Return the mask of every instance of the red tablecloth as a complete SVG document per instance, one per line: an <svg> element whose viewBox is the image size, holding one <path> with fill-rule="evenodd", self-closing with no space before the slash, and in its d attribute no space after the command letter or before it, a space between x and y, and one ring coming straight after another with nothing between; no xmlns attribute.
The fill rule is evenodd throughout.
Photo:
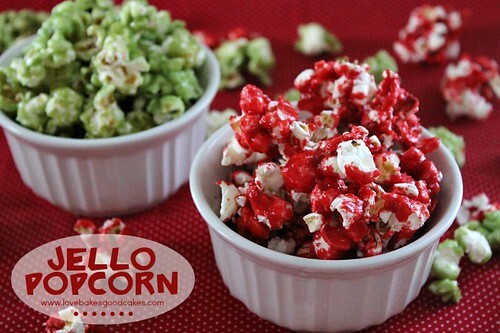
<svg viewBox="0 0 500 333"><path fill-rule="evenodd" d="M405 25L410 12L420 1L310 1L291 0L223 1L158 0L151 2L171 11L173 17L186 20L190 28L198 28L220 33L236 26L243 26L270 38L277 58L277 65L273 73L274 85L264 90L272 96L289 88L298 72L313 65L314 60L300 55L293 50L297 24L314 21L322 23L337 35L344 44L344 54L353 59L361 59L381 48L390 49L399 29ZM122 218L143 236L171 247L184 256L193 266L196 276L196 285L190 297L176 309L153 319L135 323L106 327L109 332L283 332L286 331L252 314L239 302L231 297L223 284L216 267L206 225L195 209L187 185L157 208ZM36 196L23 184L15 168L4 137L0 135L0 332L41 332L46 317L23 304L15 295L10 286L10 273L17 260L33 248L52 240L73 235L74 215L54 207ZM459 278L463 298L458 305L444 304L424 289L416 300L410 304L404 312L390 319L381 326L369 328L366 332L498 332L500 328L500 260L497 252L494 259L482 266L470 264L465 258L462 262L463 270ZM424 126L444 125L465 137L467 151L467 160L463 172L465 199L484 191L495 201L500 201L500 113L497 107L487 122L465 121L450 122L444 114L444 102L437 90L444 66L399 65L404 87L421 100L420 116ZM454 7L471 9L461 41L463 51L473 54L483 54L499 60L500 52L500 4L496 1L471 1L449 1ZM48 9L58 1L10 0L0 2L0 10L15 8ZM213 108L238 107L238 91L220 92L213 104Z"/></svg>

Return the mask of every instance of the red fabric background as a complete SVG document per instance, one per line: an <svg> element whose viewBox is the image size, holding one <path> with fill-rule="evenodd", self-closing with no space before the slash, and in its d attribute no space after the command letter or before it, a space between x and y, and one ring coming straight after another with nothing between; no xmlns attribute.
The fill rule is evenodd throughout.
<svg viewBox="0 0 500 333"><path fill-rule="evenodd" d="M344 54L352 58L363 58L382 48L390 49L399 29L405 25L409 13L420 1L304 1L296 0L262 1L221 1L158 0L150 2L171 11L173 17L187 21L190 28L198 28L220 33L236 26L242 26L270 38L277 58L277 65L273 73L274 85L264 90L272 96L289 88L294 78L300 71L313 65L314 60L302 56L293 50L297 24L313 21L320 22L336 34L344 44ZM136 323L106 327L112 332L286 332L250 313L242 304L231 297L223 284L215 265L207 228L195 209L187 185L157 208L122 218L143 236L169 246L183 255L193 266L196 276L196 284L192 295L176 309L156 318ZM10 273L17 260L32 249L49 241L74 234L72 227L76 217L35 196L22 182L15 168L4 137L0 134L0 292L0 332L41 332L46 317L23 304L15 295L10 286ZM369 328L366 332L499 332L500 315L500 260L497 252L494 259L484 266L472 265L465 258L462 262L463 270L458 280L464 296L458 305L445 305L424 289L416 300L402 313L390 319L381 326ZM495 201L500 201L500 114L497 106L489 119L484 122L465 120L450 122L443 113L445 103L437 91L444 66L399 65L404 87L421 100L420 116L424 126L444 125L464 136L467 148L466 163L462 171L464 182L464 197L468 198L484 191ZM500 6L497 0L482 1L445 1L460 9L471 9L461 40L462 51L472 54L483 54L498 60L500 55ZM0 10L27 8L48 10L59 1L1 0ZM239 94L236 90L219 94L213 104L213 108L237 107Z"/></svg>

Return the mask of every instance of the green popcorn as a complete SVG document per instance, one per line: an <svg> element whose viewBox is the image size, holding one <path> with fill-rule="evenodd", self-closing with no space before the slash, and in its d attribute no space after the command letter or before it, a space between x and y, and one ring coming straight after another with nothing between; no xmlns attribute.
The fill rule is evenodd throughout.
<svg viewBox="0 0 500 333"><path fill-rule="evenodd" d="M125 119L125 114L118 104L115 97L115 87L111 85L107 85L102 87L95 96L92 103L88 103L85 107L83 113L79 116L87 132L86 135L89 138L111 137L117 134L118 129L124 125Z"/></svg>
<svg viewBox="0 0 500 333"><path fill-rule="evenodd" d="M500 210L495 210L497 211L492 211L488 212L485 214L485 218L482 223L484 227L491 231L500 230Z"/></svg>
<svg viewBox="0 0 500 333"><path fill-rule="evenodd" d="M83 39L79 41L74 44L74 49L78 58L79 59L87 62L91 60L93 56L97 54L102 48L106 34L105 29L97 25L90 25L86 30L86 35Z"/></svg>
<svg viewBox="0 0 500 333"><path fill-rule="evenodd" d="M234 40L225 41L214 51L219 63L221 71L221 78L220 87L221 89L228 88L235 88L243 84L245 80L242 73L246 59L246 48L248 43L247 39L242 38Z"/></svg>
<svg viewBox="0 0 500 333"><path fill-rule="evenodd" d="M44 64L49 67L54 68L58 68L68 64L74 61L76 57L76 53L71 43L64 39L63 35L57 31L47 42L47 45L45 49Z"/></svg>
<svg viewBox="0 0 500 333"><path fill-rule="evenodd" d="M123 25L128 27L132 30L134 34L140 34L142 38L154 41L161 41L166 37L171 21L170 14L165 11L158 11L154 6L149 6L147 1L127 1L123 6L120 12L120 21Z"/></svg>
<svg viewBox="0 0 500 333"><path fill-rule="evenodd" d="M206 57L205 51L194 36L189 31L184 28L178 28L163 42L162 47L169 58L182 58L185 62L184 64L185 68L194 68L202 65Z"/></svg>
<svg viewBox="0 0 500 333"><path fill-rule="evenodd" d="M488 241L488 242L493 250L496 250L500 248L500 229L496 229L496 230L490 232L486 237Z"/></svg>
<svg viewBox="0 0 500 333"><path fill-rule="evenodd" d="M463 137L457 135L450 131L444 126L441 126L436 128L432 127L428 129L429 131L440 139L443 144L452 154L460 167L464 166L465 160L465 145Z"/></svg>
<svg viewBox="0 0 500 333"><path fill-rule="evenodd" d="M143 78L142 73L149 71L149 66L146 59L142 56L131 59L131 53L130 46L133 42L125 37L118 35L111 35L106 38L102 50L93 58L92 62L95 78L94 82L98 81L102 85L114 85L119 92L128 95L135 95L138 88L143 84Z"/></svg>
<svg viewBox="0 0 500 333"><path fill-rule="evenodd" d="M298 102L300 99L300 93L297 89L293 88L291 88L284 93L284 97L289 101L294 102Z"/></svg>
<svg viewBox="0 0 500 333"><path fill-rule="evenodd" d="M437 249L432 267L432 274L439 279L448 279L455 280L458 278L460 271L459 262L464 253L463 249L455 240L451 240L447 239L439 245Z"/></svg>
<svg viewBox="0 0 500 333"><path fill-rule="evenodd" d="M461 293L457 281L455 280L443 279L445 280L438 280L434 281L428 285L428 290L433 294L441 297L442 301L445 302L451 301L457 304L461 298Z"/></svg>
<svg viewBox="0 0 500 333"><path fill-rule="evenodd" d="M53 8L53 9L49 17L42 25L37 34L50 38L56 32L60 33L67 41L75 42L84 36L86 28L90 22L90 14L86 11L81 10L75 2L69 1L64 1Z"/></svg>
<svg viewBox="0 0 500 333"><path fill-rule="evenodd" d="M159 99L152 100L149 104L147 108L148 112L153 115L153 119L156 124L162 124L168 121L175 119L179 117L183 114L186 109L185 105L181 98L173 95L169 95L163 97Z"/></svg>
<svg viewBox="0 0 500 333"><path fill-rule="evenodd" d="M343 47L339 39L333 34L326 29L319 23L310 23L299 25L298 30L299 38L295 45L296 49L303 54L309 56L317 56L326 53L334 54L342 52Z"/></svg>
<svg viewBox="0 0 500 333"><path fill-rule="evenodd" d="M149 96L165 95L174 93L174 86L165 76L161 75L148 74L144 74L144 82L141 88L141 92Z"/></svg>
<svg viewBox="0 0 500 333"><path fill-rule="evenodd" d="M0 110L12 116L17 112L18 104L24 94L24 89L17 84L11 79L15 76L11 68L4 67L0 69Z"/></svg>
<svg viewBox="0 0 500 333"><path fill-rule="evenodd" d="M454 236L457 241L465 250L468 255L469 259L474 263L483 264L490 260L492 255L492 251L487 239L479 232L470 229L466 226L462 226L455 230Z"/></svg>
<svg viewBox="0 0 500 333"><path fill-rule="evenodd" d="M42 94L32 97L30 93L27 93L22 99L18 106L18 110L16 120L22 125L35 131L40 132L44 132L45 127L49 119L46 113L46 106L49 98L47 94Z"/></svg>
<svg viewBox="0 0 500 333"><path fill-rule="evenodd" d="M68 127L73 125L79 121L79 117L82 111L84 101L82 96L70 88L58 88L52 92L46 106L46 113L51 119L52 125L60 127Z"/></svg>
<svg viewBox="0 0 500 333"><path fill-rule="evenodd" d="M266 85L271 85L271 80L269 72L275 65L275 59L270 43L268 39L263 37L258 37L250 40L247 46L246 53L248 60L248 72L258 77L261 82Z"/></svg>
<svg viewBox="0 0 500 333"><path fill-rule="evenodd" d="M397 72L398 68L397 64L394 58L390 54L390 53L385 50L379 50L374 56L368 57L362 62L369 64L370 68L370 71L374 76L377 83L381 82L383 78L383 73L387 68L393 72Z"/></svg>
<svg viewBox="0 0 500 333"><path fill-rule="evenodd" d="M147 112L137 110L139 111L132 111L126 114L126 120L125 122L127 124L119 129L120 135L134 133L146 130L151 128L156 125L151 115Z"/></svg>
<svg viewBox="0 0 500 333"><path fill-rule="evenodd" d="M56 89L62 87L70 87L77 90L82 88L78 88L82 85L81 70L81 66L79 62L73 62L59 68L46 68L46 77L43 83L43 88L50 90Z"/></svg>
<svg viewBox="0 0 500 333"><path fill-rule="evenodd" d="M482 234L483 236L488 237L489 233L490 235L490 230L489 230L482 225L479 221L473 221L475 220L471 221L464 225L468 228L468 229L476 231Z"/></svg>
<svg viewBox="0 0 500 333"><path fill-rule="evenodd" d="M21 10L19 11L7 11L0 14L0 31L2 32L0 35L0 53L2 53L19 39L34 35L47 17L47 13L28 10Z"/></svg>
<svg viewBox="0 0 500 333"><path fill-rule="evenodd" d="M16 74L16 78L22 85L30 88L34 88L40 85L42 81L46 78L47 73L47 69L43 64L41 59L35 59L32 61L26 61L26 59L17 58L12 60L10 66Z"/></svg>
<svg viewBox="0 0 500 333"><path fill-rule="evenodd" d="M175 94L183 100L185 104L190 105L191 101L197 99L202 95L203 91L193 70L183 70L185 71L174 72L169 74L169 80L173 83Z"/></svg>

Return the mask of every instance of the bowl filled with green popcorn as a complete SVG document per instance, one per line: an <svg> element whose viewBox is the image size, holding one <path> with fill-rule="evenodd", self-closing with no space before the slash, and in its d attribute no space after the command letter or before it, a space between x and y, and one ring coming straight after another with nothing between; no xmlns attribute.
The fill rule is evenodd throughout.
<svg viewBox="0 0 500 333"><path fill-rule="evenodd" d="M38 195L55 205L77 214L91 216L106 216L136 212L158 204L180 188L187 180L192 158L204 140L206 127L205 116L218 88L220 77L218 64L212 52L200 43L186 28L184 22L171 19L169 12L157 9L144 1L127 1L121 6L116 6L112 0L78 0L63 2L55 7L36 35L17 43L0 56L0 121L17 168L25 184Z"/></svg>

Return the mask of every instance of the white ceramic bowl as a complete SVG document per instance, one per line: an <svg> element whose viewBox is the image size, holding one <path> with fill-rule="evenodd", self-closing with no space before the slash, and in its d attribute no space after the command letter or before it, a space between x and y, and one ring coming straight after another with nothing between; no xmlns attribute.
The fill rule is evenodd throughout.
<svg viewBox="0 0 500 333"><path fill-rule="evenodd" d="M3 128L16 166L25 184L38 195L55 205L79 215L92 216L108 216L126 214L142 210L157 204L178 190L180 186L188 180L190 166L194 156L205 138L206 127L205 118L208 108L218 89L220 77L218 62L212 52L207 49L207 58L200 72L200 81L204 89L204 94L182 117L145 131L119 137L96 139L76 139L57 137L38 133L23 127L0 112L0 124ZM8 64L31 40L26 40L15 45L0 57L0 66Z"/></svg>
<svg viewBox="0 0 500 333"><path fill-rule="evenodd" d="M441 145L438 150L429 155L444 176L437 206L430 219L426 224L429 229L417 240L397 250L374 257L345 260L325 260L303 258L279 253L258 245L236 233L218 218L221 191L215 182L228 177L229 168L220 166L223 147L232 134L231 129L227 125L211 137L202 147L194 160L190 176L191 192L196 206L208 225L216 261L224 282L233 296L244 303L248 309L261 317L281 326L295 330L320 331L354 331L382 323L390 317L402 311L419 293L429 274L434 254L440 238L453 222L462 200L462 182L460 172L450 153Z"/></svg>

